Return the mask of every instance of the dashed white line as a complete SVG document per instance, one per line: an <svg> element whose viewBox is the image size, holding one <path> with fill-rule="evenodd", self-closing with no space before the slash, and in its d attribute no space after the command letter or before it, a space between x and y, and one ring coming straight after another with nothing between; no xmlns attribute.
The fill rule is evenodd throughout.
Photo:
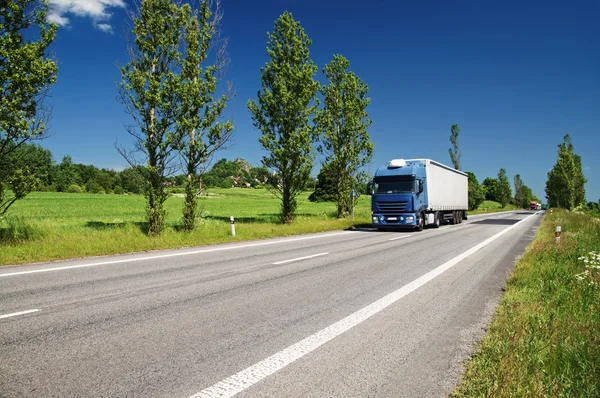
<svg viewBox="0 0 600 398"><path fill-rule="evenodd" d="M197 254L222 251L270 245L281 243L293 242L312 239L323 238L340 235L353 233L353 231L343 231L345 232L332 233L324 235L320 235L296 238L281 240L225 247L220 247L209 249L204 249L182 252L165 254L161 255L141 257L127 259L107 261L97 262L77 265L60 267L46 268L41 269L0 274L0 278L21 275L47 272L90 267L97 266L134 262L157 259Z"/></svg>
<svg viewBox="0 0 600 398"><path fill-rule="evenodd" d="M411 237L411 235L406 235L402 236L389 239L389 241L391 241L407 238Z"/></svg>
<svg viewBox="0 0 600 398"><path fill-rule="evenodd" d="M510 226L489 238L395 291L335 323L267 358L189 397L191 398L232 397L302 357L381 311L438 276L471 255L532 217L529 216Z"/></svg>
<svg viewBox="0 0 600 398"><path fill-rule="evenodd" d="M321 253L307 256L298 258L281 261L272 263L274 265L278 265L296 261L298 261L312 258L322 256L329 254L330 253L324 252L326 253Z"/></svg>
<svg viewBox="0 0 600 398"><path fill-rule="evenodd" d="M31 309L33 310L28 310L14 313L2 315L0 315L0 319L2 319L16 316L23 315L40 311L39 309Z"/></svg>

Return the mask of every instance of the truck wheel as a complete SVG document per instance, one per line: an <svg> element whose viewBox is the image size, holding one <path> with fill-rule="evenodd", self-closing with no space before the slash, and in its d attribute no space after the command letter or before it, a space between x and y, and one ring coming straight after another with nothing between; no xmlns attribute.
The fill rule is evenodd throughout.
<svg viewBox="0 0 600 398"><path fill-rule="evenodd" d="M441 223L440 220L440 216L444 216L437 212L435 213L434 214L434 222L433 227L435 228L439 228Z"/></svg>
<svg viewBox="0 0 600 398"><path fill-rule="evenodd" d="M457 213L456 211L452 211L452 218L450 222L453 225L457 224Z"/></svg>
<svg viewBox="0 0 600 398"><path fill-rule="evenodd" d="M425 219L424 221L424 215L422 212L419 216L419 221L417 227L417 231L422 231L424 228Z"/></svg>
<svg viewBox="0 0 600 398"><path fill-rule="evenodd" d="M463 212L461 211L459 211L457 215L458 219L458 222L459 224L462 223L463 219Z"/></svg>
<svg viewBox="0 0 600 398"><path fill-rule="evenodd" d="M463 218L464 220L468 220L467 211L463 211Z"/></svg>

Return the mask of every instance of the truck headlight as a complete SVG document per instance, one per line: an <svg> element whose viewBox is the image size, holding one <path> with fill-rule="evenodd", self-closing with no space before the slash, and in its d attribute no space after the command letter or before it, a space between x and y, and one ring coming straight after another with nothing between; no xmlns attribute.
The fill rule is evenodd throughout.
<svg viewBox="0 0 600 398"><path fill-rule="evenodd" d="M372 222L375 224L379 223L379 218L377 216L373 216L372 218Z"/></svg>
<svg viewBox="0 0 600 398"><path fill-rule="evenodd" d="M414 222L414 216L407 216L406 219L407 222L410 223Z"/></svg>

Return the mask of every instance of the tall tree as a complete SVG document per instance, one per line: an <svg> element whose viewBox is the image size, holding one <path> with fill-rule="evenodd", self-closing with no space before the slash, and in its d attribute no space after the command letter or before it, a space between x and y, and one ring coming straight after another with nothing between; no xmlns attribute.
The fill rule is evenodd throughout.
<svg viewBox="0 0 600 398"><path fill-rule="evenodd" d="M310 59L309 48L312 42L308 37L298 21L294 20L291 13L285 12L275 22L274 31L268 34L267 53L271 59L261 70L262 90L258 92L258 103L253 100L247 101L255 127L261 130L262 134L259 140L268 155L262 158L263 165L275 172L278 178L273 180L274 191L282 199L281 212L282 222L289 223L293 221L297 205L297 197L302 191L313 167L314 155L311 151L312 144L316 141L316 134L310 123L316 108L316 94L320 85L313 79L318 69Z"/></svg>
<svg viewBox="0 0 600 398"><path fill-rule="evenodd" d="M573 155L575 165L574 194L574 202L575 206L585 206L586 202L585 184L587 180L584 175L582 165L581 156L574 154Z"/></svg>
<svg viewBox="0 0 600 398"><path fill-rule="evenodd" d="M323 133L322 143L319 147L319 151L325 155L325 161L335 186L335 195L338 209L337 214L339 218L349 216L351 208L351 191L356 188L359 169L371 160L374 146L367 131L372 122L368 117L366 109L371 99L367 97L368 86L357 76L349 70L350 62L341 55L334 55L333 60L322 69L330 85L320 87L324 106L317 114L315 118L315 124L318 131Z"/></svg>
<svg viewBox="0 0 600 398"><path fill-rule="evenodd" d="M514 177L515 197L514 195L515 203L518 207L527 207L525 194L526 194L525 189L524 191L525 186L519 174L516 174Z"/></svg>
<svg viewBox="0 0 600 398"><path fill-rule="evenodd" d="M507 176L505 168L501 168L498 174L498 199L501 204L502 208L505 208L508 203L509 203L512 196L512 192L509 180Z"/></svg>
<svg viewBox="0 0 600 398"><path fill-rule="evenodd" d="M485 188L479 184L475 174L471 172L467 172L468 176L468 207L470 211L475 210L484 202L485 198Z"/></svg>
<svg viewBox="0 0 600 398"><path fill-rule="evenodd" d="M558 145L558 158L556 163L552 169L548 172L548 177L545 190L549 206L554 207L561 207L569 210L584 203L585 193L584 183L587 181L583 175L580 156L574 153L574 148L569 133L563 137L563 142Z"/></svg>
<svg viewBox="0 0 600 398"><path fill-rule="evenodd" d="M450 139L452 146L449 150L449 154L454 168L460 171L460 163L461 153L459 149L459 136L460 130L458 124L453 124L451 127L451 132Z"/></svg>
<svg viewBox="0 0 600 398"><path fill-rule="evenodd" d="M195 228L197 201L200 190L200 183L203 170L214 153L225 146L232 136L233 125L230 120L220 121L227 103L232 97L231 85L221 97L215 98L218 82L226 66L226 41L219 39L219 23L222 17L219 0L214 2L215 8L213 13L208 0L202 0L199 9L191 11L188 3L183 6L184 14L189 15L184 28L184 42L185 52L182 59L181 81L182 85L181 110L177 123L177 147L182 157L187 177L185 184L185 197L183 215L184 230L190 231ZM212 49L215 51L215 63L204 66Z"/></svg>
<svg viewBox="0 0 600 398"><path fill-rule="evenodd" d="M135 156L135 152L141 152L145 157L148 179L144 193L147 200L146 210L148 225L148 235L153 236L158 235L163 228L165 217L164 202L167 198L167 193L163 183L168 172L169 163L172 159L172 152L177 141L175 132L180 102L183 92L179 77L176 73L179 67L180 56L181 32L189 18L189 8L180 8L170 0L142 0L137 11L137 15L133 17L133 34L135 38L129 49L130 62L121 69L122 81L120 85L120 98L135 123L126 129L134 137L135 147L133 153L120 148L120 152L133 167L140 165Z"/></svg>
<svg viewBox="0 0 600 398"><path fill-rule="evenodd" d="M55 39L58 26L47 21L48 0L3 0L0 9L0 168L6 172L0 172L0 216L4 215L15 201L24 197L32 190L39 181L29 167L11 168L11 173L7 172L8 168L5 164L10 153L14 151L26 142L44 137L51 110L44 105L44 100L51 85L57 81L57 63L47 55L48 48ZM12 195L6 194L7 187L13 191Z"/></svg>
<svg viewBox="0 0 600 398"><path fill-rule="evenodd" d="M494 178L488 177L483 181L482 185L485 189L485 199L487 200L499 202L498 195L498 180Z"/></svg>

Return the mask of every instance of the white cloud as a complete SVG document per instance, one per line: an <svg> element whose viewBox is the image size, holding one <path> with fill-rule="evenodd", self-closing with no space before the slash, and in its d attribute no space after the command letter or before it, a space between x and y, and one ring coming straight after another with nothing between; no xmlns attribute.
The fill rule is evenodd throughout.
<svg viewBox="0 0 600 398"><path fill-rule="evenodd" d="M113 29L111 25L109 24L101 23L99 23L95 25L96 28L104 32L109 33L113 33Z"/></svg>
<svg viewBox="0 0 600 398"><path fill-rule="evenodd" d="M80 17L87 17L91 18L95 27L103 32L112 33L113 30L111 25L107 23L113 15L108 10L112 8L126 8L125 0L50 0L50 9L47 18L49 21L54 22L61 26L68 27L71 20L66 16L68 14Z"/></svg>

